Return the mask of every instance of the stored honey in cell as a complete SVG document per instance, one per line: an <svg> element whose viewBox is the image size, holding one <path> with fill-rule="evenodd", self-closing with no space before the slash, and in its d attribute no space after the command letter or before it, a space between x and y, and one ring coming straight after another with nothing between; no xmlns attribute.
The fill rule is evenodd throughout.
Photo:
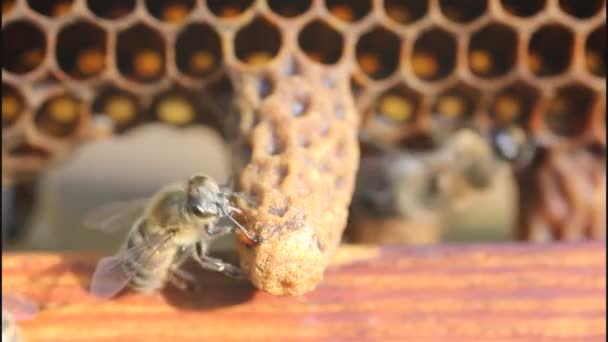
<svg viewBox="0 0 608 342"><path fill-rule="evenodd" d="M576 115L577 112L573 109L571 103L562 97L557 97L552 99L549 105L549 110L546 116L546 123L552 130L558 134L562 134L567 135L575 133L582 125L581 124L583 115L579 116Z"/></svg>
<svg viewBox="0 0 608 342"><path fill-rule="evenodd" d="M157 115L160 120L177 125L183 125L189 123L194 119L195 113L193 106L185 98L178 96L168 96L160 101L157 108Z"/></svg>
<svg viewBox="0 0 608 342"><path fill-rule="evenodd" d="M593 51L587 51L585 60L587 68L590 72L594 74L599 75L605 74L605 61L600 55Z"/></svg>
<svg viewBox="0 0 608 342"><path fill-rule="evenodd" d="M161 72L163 60L159 52L154 50L148 49L140 51L135 55L134 64L135 72L140 76L146 78L152 78L158 76Z"/></svg>
<svg viewBox="0 0 608 342"><path fill-rule="evenodd" d="M251 53L245 57L245 60L246 64L253 66L259 66L263 65L267 63L272 59L272 55L267 52L261 51L259 52L255 52Z"/></svg>
<svg viewBox="0 0 608 342"><path fill-rule="evenodd" d="M79 55L77 61L78 71L83 74L88 76L93 75L99 72L104 68L105 64L105 56L103 51L99 49L92 48L83 50Z"/></svg>
<svg viewBox="0 0 608 342"><path fill-rule="evenodd" d="M469 56L469 60L472 70L479 74L485 75L491 72L493 65L492 57L490 53L484 50L473 50Z"/></svg>
<svg viewBox="0 0 608 342"><path fill-rule="evenodd" d="M340 4L336 4L330 8L330 12L335 16L340 19L347 22L352 22L355 18L354 14L353 9L349 7L346 5Z"/></svg>
<svg viewBox="0 0 608 342"><path fill-rule="evenodd" d="M464 114L466 108L466 104L463 98L459 96L455 95L445 95L440 98L438 102L437 107L438 114L444 117L451 118L456 118Z"/></svg>
<svg viewBox="0 0 608 342"><path fill-rule="evenodd" d="M32 69L38 66L42 61L44 57L44 51L41 49L30 49L22 53L21 57L21 61L24 66L30 69Z"/></svg>
<svg viewBox="0 0 608 342"><path fill-rule="evenodd" d="M542 70L542 66L543 64L542 59L539 54L534 52L530 52L528 56L528 67L533 73L537 74L541 72Z"/></svg>
<svg viewBox="0 0 608 342"><path fill-rule="evenodd" d="M65 124L73 122L77 118L79 110L79 103L74 99L70 97L66 96L62 96L54 99L50 101L47 112L52 119L57 122Z"/></svg>
<svg viewBox="0 0 608 342"><path fill-rule="evenodd" d="M404 122L408 120L412 117L414 110L414 106L410 100L402 96L389 94L382 97L379 108L380 113L385 117L393 121L398 122Z"/></svg>
<svg viewBox="0 0 608 342"><path fill-rule="evenodd" d="M388 16L394 20L400 23L407 23L411 21L412 19L410 12L405 7L392 4L387 4L386 7L386 11Z"/></svg>
<svg viewBox="0 0 608 342"><path fill-rule="evenodd" d="M516 98L510 95L501 95L496 99L494 107L495 107L496 119L503 123L508 123L514 121L520 115L521 109L520 101Z"/></svg>
<svg viewBox="0 0 608 342"><path fill-rule="evenodd" d="M317 51L308 51L310 52L306 52L306 55L312 60L318 63L322 63L323 58L321 53Z"/></svg>
<svg viewBox="0 0 608 342"><path fill-rule="evenodd" d="M186 18L189 12L190 12L190 8L186 5L182 3L171 3L164 8L162 12L162 20L169 22L177 22L181 21Z"/></svg>
<svg viewBox="0 0 608 342"><path fill-rule="evenodd" d="M466 21L464 16L461 10L458 9L453 7L447 7L442 9L444 16L452 21L457 22L462 22Z"/></svg>
<svg viewBox="0 0 608 342"><path fill-rule="evenodd" d="M104 105L104 112L117 123L122 124L126 123L130 121L135 117L136 113L136 107L132 99L124 95L114 95L107 99Z"/></svg>
<svg viewBox="0 0 608 342"><path fill-rule="evenodd" d="M358 62L362 70L367 74L373 75L379 71L380 67L380 60L378 55L370 53L362 53L358 58Z"/></svg>
<svg viewBox="0 0 608 342"><path fill-rule="evenodd" d="M67 14L71 11L72 3L71 1L60 1L52 8L51 15L54 17L59 17Z"/></svg>
<svg viewBox="0 0 608 342"><path fill-rule="evenodd" d="M225 5L220 9L219 13L220 17L227 18L233 18L238 16L241 14L241 10L238 6L232 5Z"/></svg>
<svg viewBox="0 0 608 342"><path fill-rule="evenodd" d="M8 123L13 122L18 116L22 109L22 105L18 98L14 96L3 96L2 101L2 123Z"/></svg>
<svg viewBox="0 0 608 342"><path fill-rule="evenodd" d="M190 57L189 62L190 71L194 73L206 73L212 70L216 64L216 60L215 56L211 53L207 51L201 50L197 50L199 51L194 51Z"/></svg>
<svg viewBox="0 0 608 342"><path fill-rule="evenodd" d="M422 78L431 78L437 75L439 71L439 66L437 60L434 56L429 53L425 52L419 52L415 53L412 59L412 65L414 73L418 76Z"/></svg>
<svg viewBox="0 0 608 342"><path fill-rule="evenodd" d="M14 8L15 2L14 0L4 0L6 1L2 1L2 14L6 14L8 13Z"/></svg>
<svg viewBox="0 0 608 342"><path fill-rule="evenodd" d="M569 111L570 109L570 103L565 98L561 96L557 96L557 97L552 98L549 104L549 112L554 113L565 113Z"/></svg>

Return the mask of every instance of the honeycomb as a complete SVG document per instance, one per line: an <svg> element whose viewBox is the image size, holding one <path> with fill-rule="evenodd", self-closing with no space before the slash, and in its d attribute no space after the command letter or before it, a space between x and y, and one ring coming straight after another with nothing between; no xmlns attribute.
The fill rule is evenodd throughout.
<svg viewBox="0 0 608 342"><path fill-rule="evenodd" d="M465 125L484 131L492 142L510 149L497 149L513 162L523 186L521 207L522 237L545 236L552 238L601 237L588 223L605 220L604 197L584 189L605 190L605 183L595 175L605 172L606 121L605 68L605 1L543 0L387 0L383 1L172 0L14 0L2 2L3 59L2 63L2 136L3 182L28 180L87 141L120 134L144 123L158 121L180 127L201 123L215 127L228 139L236 139L240 185L247 191L262 193L260 208L245 208L246 216L262 235L269 233L262 222L277 223L276 239L283 239L293 215L315 216L318 224L337 224L337 228L310 228L307 239L327 240L329 253L345 220L358 154L350 139L357 127L373 140L407 150L423 148L426 135L446 135ZM311 166L320 173L327 172L338 184L305 184L313 175L298 175L298 168ZM519 144L532 143L536 148L530 163L520 163ZM242 246L241 252L249 262L269 256L255 248ZM287 199L285 215L274 215L272 200ZM276 288L292 293L299 280L293 277ZM556 215L553 203L559 203L577 218ZM329 198L336 199L326 216L321 208ZM253 181L255 173L268 174L268 180ZM589 170L574 168L581 158ZM309 186L311 194L297 193ZM538 194L527 194L531 188L540 190ZM320 260L314 276L324 267ZM330 150L341 145L343 152ZM515 136L504 132L521 132Z"/></svg>

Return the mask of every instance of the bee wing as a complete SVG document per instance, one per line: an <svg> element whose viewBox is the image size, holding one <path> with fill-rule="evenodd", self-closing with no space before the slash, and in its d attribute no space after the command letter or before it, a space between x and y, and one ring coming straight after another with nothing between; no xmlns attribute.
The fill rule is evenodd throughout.
<svg viewBox="0 0 608 342"><path fill-rule="evenodd" d="M120 254L111 256L102 258L98 263L92 277L90 292L97 297L106 299L114 296L127 286L133 276L127 273L122 266L125 260Z"/></svg>
<svg viewBox="0 0 608 342"><path fill-rule="evenodd" d="M111 298L117 294L128 285L136 272L126 270L125 264L133 261L138 264L142 265L172 237L168 234L154 235L148 242L142 244L123 249L114 255L102 258L98 263L92 277L90 291L94 296L105 299Z"/></svg>
<svg viewBox="0 0 608 342"><path fill-rule="evenodd" d="M31 300L21 296L13 295L2 295L2 305L3 309L7 310L16 320L29 320L33 318L38 313L39 309L37 304Z"/></svg>
<svg viewBox="0 0 608 342"><path fill-rule="evenodd" d="M100 207L87 215L82 223L86 228L106 232L115 232L129 228L136 219L143 214L144 211L149 200L149 198L134 199L136 200L127 201L113 202Z"/></svg>

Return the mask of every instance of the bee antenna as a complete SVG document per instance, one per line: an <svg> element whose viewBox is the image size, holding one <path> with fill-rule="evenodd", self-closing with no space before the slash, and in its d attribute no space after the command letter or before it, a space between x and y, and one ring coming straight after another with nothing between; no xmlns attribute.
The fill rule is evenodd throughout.
<svg viewBox="0 0 608 342"><path fill-rule="evenodd" d="M230 215L223 209L222 210L224 215L228 217L230 221L234 223L247 237L248 238L253 241L256 241L256 238L252 236L251 236L250 232L235 219Z"/></svg>

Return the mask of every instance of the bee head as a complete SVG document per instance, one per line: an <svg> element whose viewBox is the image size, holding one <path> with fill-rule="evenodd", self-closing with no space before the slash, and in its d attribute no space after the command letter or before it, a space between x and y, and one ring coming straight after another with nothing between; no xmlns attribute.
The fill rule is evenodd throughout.
<svg viewBox="0 0 608 342"><path fill-rule="evenodd" d="M229 206L228 200L226 196L222 191L219 185L210 177L206 175L195 175L189 179L187 187L187 204L189 212L197 217L205 218L224 215L226 206Z"/></svg>

